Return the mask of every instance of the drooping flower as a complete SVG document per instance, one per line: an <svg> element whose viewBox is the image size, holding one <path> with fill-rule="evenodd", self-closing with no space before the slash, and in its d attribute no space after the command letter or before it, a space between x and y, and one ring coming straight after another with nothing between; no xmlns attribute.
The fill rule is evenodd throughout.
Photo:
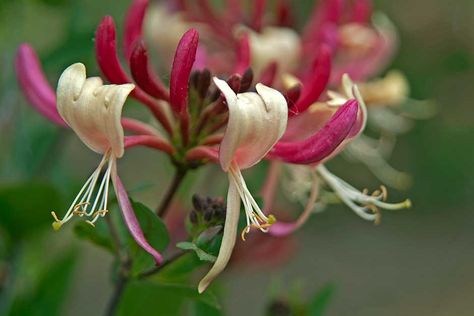
<svg viewBox="0 0 474 316"><path fill-rule="evenodd" d="M303 191L309 191L309 197L304 210L295 222L286 223L282 222L276 223L271 230L271 234L282 236L290 233L297 229L306 221L313 210L316 203L321 181L332 190L341 201L353 210L356 214L365 219L378 223L380 220L380 214L379 209L395 210L396 209L409 208L411 204L410 200L406 200L400 203L389 203L385 202L388 193L383 185L380 189L371 194L365 191L361 192L346 182L329 171L322 162L326 161L359 137L363 131L365 127L367 119L367 112L365 103L357 87L346 74L342 79L343 85L343 94L339 94L334 92L329 93L331 99L326 103L331 107L340 108L336 111L341 111L341 107L347 107L349 102L357 102L361 107L361 121L357 128L340 144L338 149L334 149L332 155L326 155L324 159L303 167L309 175L309 186L303 186L299 185ZM301 181L301 179L296 179L296 181ZM331 131L336 130L332 127ZM322 106L318 104L314 106Z"/></svg>
<svg viewBox="0 0 474 316"><path fill-rule="evenodd" d="M243 203L246 217L247 225L242 234L242 238L253 227L265 232L276 221L272 215L266 215L261 209L249 191L240 170L248 168L258 163L271 149L283 134L286 128L288 111L286 102L283 96L277 91L260 84L256 85L257 93L251 92L236 94L225 81L215 78L214 82L226 99L229 112L229 118L224 137L220 145L219 154L219 161L222 168L228 174L229 182L229 188L227 196L227 208L223 239L216 262L208 273L201 281L198 288L199 292L203 292L211 282L226 266L230 258L236 240L241 201Z"/></svg>
<svg viewBox="0 0 474 316"><path fill-rule="evenodd" d="M83 64L77 63L70 66L64 71L59 80L57 90L57 109L63 119L79 137L87 147L103 156L100 163L84 184L61 220L53 210L52 214L54 218L53 227L57 231L62 225L76 216L88 218L87 222L92 225L101 217L107 216L108 208L109 185L112 181L126 224L137 243L154 257L157 264L161 263L162 257L146 240L136 218L126 192L117 172L117 160L123 156L125 147L124 132L121 122L121 116L122 108L128 96L134 88L134 84L112 85L103 85L102 80L97 77L86 78L86 71Z"/></svg>

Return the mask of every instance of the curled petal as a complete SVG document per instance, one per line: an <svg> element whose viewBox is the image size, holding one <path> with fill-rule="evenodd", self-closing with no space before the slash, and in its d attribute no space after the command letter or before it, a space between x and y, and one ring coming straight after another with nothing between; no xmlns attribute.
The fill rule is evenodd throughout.
<svg viewBox="0 0 474 316"><path fill-rule="evenodd" d="M123 106L129 94L134 88L134 84L112 85L103 85L102 80L98 77L94 77L86 78L86 70L84 65L79 62L68 67L62 74L58 82L57 93L57 108L60 115L89 148L99 153L104 153L111 149L115 157L120 158L124 153L124 132L121 123L121 115Z"/></svg>
<svg viewBox="0 0 474 316"><path fill-rule="evenodd" d="M66 124L57 111L56 106L56 97L54 92L45 77L37 55L32 47L28 44L24 43L19 46L16 56L15 64L18 80L24 94L37 111L52 122L62 126L66 126Z"/></svg>
<svg viewBox="0 0 474 316"><path fill-rule="evenodd" d="M234 72L241 75L250 67L251 60L250 53L250 41L249 36L247 33L243 33L240 37L239 39L237 51L236 63L235 67Z"/></svg>
<svg viewBox="0 0 474 316"><path fill-rule="evenodd" d="M280 138L283 134L286 128L287 120L287 107L286 100L278 91L260 84L255 85L258 93L251 92L236 94L225 81L214 78L215 83L226 99L229 110L229 117L227 127L220 148L219 156L221 167L226 172L235 159L240 168L244 169L252 166L260 161Z"/></svg>
<svg viewBox="0 0 474 316"><path fill-rule="evenodd" d="M148 4L148 0L134 0L129 8L125 19L124 38L123 37L124 43L124 51L126 59L128 60L132 54L133 48L138 39L142 37L142 27L146 11Z"/></svg>
<svg viewBox="0 0 474 316"><path fill-rule="evenodd" d="M229 186L227 198L227 206L226 217L223 236L218 256L212 268L200 282L198 288L199 293L204 292L211 282L223 271L230 259L236 240L240 211L240 197L235 183L229 179Z"/></svg>
<svg viewBox="0 0 474 316"><path fill-rule="evenodd" d="M329 47L325 45L321 45L318 56L313 66L313 70L308 80L308 83L304 85L302 90L301 95L298 100L290 110L290 115L298 114L305 111L312 104L318 100L322 93L325 89L329 80L331 71L331 51Z"/></svg>
<svg viewBox="0 0 474 316"><path fill-rule="evenodd" d="M159 265L162 263L163 259L160 253L151 246L146 239L140 226L129 199L126 191L117 173L116 168L113 171L112 179L117 197L122 213L125 222L129 231L137 244L154 257L156 264Z"/></svg>
<svg viewBox="0 0 474 316"><path fill-rule="evenodd" d="M189 29L182 37L177 47L172 67L170 78L170 103L174 112L182 114L187 110L188 90L189 79L193 64L195 60L199 37L198 32L194 29Z"/></svg>
<svg viewBox="0 0 474 316"><path fill-rule="evenodd" d="M157 99L168 100L169 98L167 89L159 78L153 73L149 62L148 53L144 43L140 41L135 47L133 51L130 56L130 67L132 75L136 83L146 92Z"/></svg>
<svg viewBox="0 0 474 316"><path fill-rule="evenodd" d="M278 158L286 162L298 164L312 164L320 162L332 153L345 139L350 132L357 119L359 105L356 100L350 100L340 108L331 118L317 133L303 141L293 142L280 142L275 145L269 154L270 158Z"/></svg>

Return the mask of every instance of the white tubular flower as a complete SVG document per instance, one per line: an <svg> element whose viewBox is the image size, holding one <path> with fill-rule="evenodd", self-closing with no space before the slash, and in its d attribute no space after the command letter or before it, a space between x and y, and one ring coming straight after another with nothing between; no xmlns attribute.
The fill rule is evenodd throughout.
<svg viewBox="0 0 474 316"><path fill-rule="evenodd" d="M298 34L293 30L288 28L266 27L260 33L249 31L250 38L251 59L252 69L256 74L260 74L262 70L272 62L276 62L280 73L291 71L298 64L301 52L301 42Z"/></svg>
<svg viewBox="0 0 474 316"><path fill-rule="evenodd" d="M103 155L101 162L85 183L62 219L58 218L55 212L51 212L54 218L53 227L56 231L75 215L82 217L86 216L90 219L86 221L93 226L99 217L103 217L107 212L107 201L109 190L109 184L114 172L116 160L124 155L124 132L121 123L121 112L127 97L134 88L134 84L112 85L103 85L102 80L97 77L86 78L85 66L79 62L67 68L60 77L57 89L57 108L60 115L86 145L92 150Z"/></svg>
<svg viewBox="0 0 474 316"><path fill-rule="evenodd" d="M215 277L224 269L230 258L236 239L240 208L240 201L243 201L247 222L247 226L242 233L242 238L253 227L265 232L276 221L273 216L264 214L248 190L240 169L246 169L258 163L270 150L281 137L286 129L288 112L287 105L285 99L278 91L260 84L256 85L257 93L251 92L235 94L225 81L214 78L214 82L226 99L229 111L229 119L225 134L220 146L219 158L222 169L228 173L229 183L229 189L227 197L227 210L223 238L217 259L214 265L208 273L201 281L198 288L200 294L204 291Z"/></svg>

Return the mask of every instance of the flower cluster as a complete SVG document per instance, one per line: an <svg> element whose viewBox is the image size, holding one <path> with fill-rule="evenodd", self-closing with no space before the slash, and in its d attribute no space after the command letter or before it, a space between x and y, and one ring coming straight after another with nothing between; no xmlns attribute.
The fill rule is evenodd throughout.
<svg viewBox="0 0 474 316"><path fill-rule="evenodd" d="M28 44L21 45L18 51L16 65L19 82L30 103L44 116L54 123L72 129L86 146L104 157L61 219L53 212L55 230L76 216L85 218L91 226L101 217L106 216L109 186L112 181L126 225L138 244L151 254L159 265L163 258L145 239L117 171L117 161L130 147L143 146L161 151L168 156L178 170L184 171L210 163L218 163L228 179L224 229L219 254L213 266L199 284L199 291L203 292L228 263L238 235L244 239L254 229L277 236L288 235L304 223L317 205L321 182L358 215L365 219L377 222L380 217L379 209L397 209L409 207L410 201L392 204L385 202L387 195L385 186L371 194L358 190L329 171L323 164L348 148L353 152L370 152L363 148L368 142L361 141L371 107L399 105L405 99L408 90L403 75L391 74L384 79L367 81L388 63L396 45L396 34L390 23L371 22L372 10L368 0L321 0L303 31L299 33L292 27L294 20L291 5L286 1L278 1L274 14L266 13L266 0L253 1L252 13L246 14L239 1L227 1L227 7L221 12L216 12L207 1L165 1L147 11L148 0L133 0L126 17L123 40L123 64L118 51L115 25L112 17L106 16L97 27L95 42L97 62L105 78L111 84L105 85L99 77L87 78L84 65L77 63L70 66L61 75L55 93L46 80L35 52ZM305 209L295 222L281 222L272 204L282 165L288 166L294 176L293 191L309 191ZM260 206L247 186L242 171L256 165L264 159L272 162L262 193L265 202ZM122 116L122 108L129 96L145 106L159 125ZM154 69L146 43L146 37L155 45L163 62L161 68L169 73L169 82L164 82ZM243 231L237 232L242 204L246 222ZM367 156L352 154L360 159Z"/></svg>

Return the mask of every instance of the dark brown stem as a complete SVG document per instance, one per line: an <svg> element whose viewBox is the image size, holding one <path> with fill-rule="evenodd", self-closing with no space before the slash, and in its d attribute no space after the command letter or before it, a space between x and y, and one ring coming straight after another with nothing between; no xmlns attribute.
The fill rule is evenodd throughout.
<svg viewBox="0 0 474 316"><path fill-rule="evenodd" d="M168 210L171 202L179 187L184 179L186 174L187 174L187 169L178 167L175 174L171 184L170 185L161 203L156 210L156 214L161 218L163 218Z"/></svg>

